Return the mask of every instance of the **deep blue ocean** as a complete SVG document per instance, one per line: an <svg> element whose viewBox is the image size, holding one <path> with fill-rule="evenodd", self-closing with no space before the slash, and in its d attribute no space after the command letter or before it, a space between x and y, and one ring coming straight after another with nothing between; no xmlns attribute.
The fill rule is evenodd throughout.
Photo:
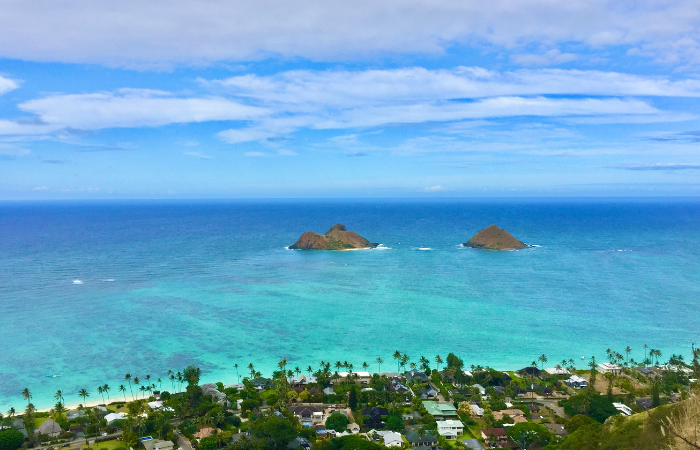
<svg viewBox="0 0 700 450"><path fill-rule="evenodd" d="M384 358L383 371L397 369L391 354L397 349L414 360L454 352L470 364L517 370L545 353L549 366L572 357L582 369L592 354L603 360L607 347L623 353L629 344L634 358L643 360L644 344L662 351L662 360L677 352L689 357L692 343L700 344L700 202L684 200L352 201L21 203L0 203L0 411L26 406L20 391L28 386L38 407L52 406L54 391L63 389L68 404L80 403L76 391L85 387L97 399L96 386L109 383L114 398L125 373L165 380L167 369L181 370L191 362L203 368L203 381L236 382L235 363L242 376L250 362L267 376L283 356L300 369L325 361L348 360L358 371L365 360L377 371L376 357ZM305 231L323 232L339 221L383 248L363 251L323 252L286 250ZM493 222L534 247L518 251L496 252L464 248L459 245Z"/></svg>

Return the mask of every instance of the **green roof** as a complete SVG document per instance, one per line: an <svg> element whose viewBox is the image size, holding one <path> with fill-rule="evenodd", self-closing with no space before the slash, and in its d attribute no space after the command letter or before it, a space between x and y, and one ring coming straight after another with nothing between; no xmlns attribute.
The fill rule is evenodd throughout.
<svg viewBox="0 0 700 450"><path fill-rule="evenodd" d="M457 410L452 403L439 403L432 401L424 401L423 405L429 414L433 416L457 416Z"/></svg>

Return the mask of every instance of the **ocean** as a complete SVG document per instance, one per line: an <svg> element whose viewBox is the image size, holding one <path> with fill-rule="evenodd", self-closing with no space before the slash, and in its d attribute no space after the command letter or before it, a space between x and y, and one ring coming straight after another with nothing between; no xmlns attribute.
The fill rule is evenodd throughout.
<svg viewBox="0 0 700 450"><path fill-rule="evenodd" d="M165 372L194 364L203 369L202 381L231 383L247 373L248 363L267 376L284 356L292 368L318 367L319 361L349 361L357 372L365 361L376 372L378 356L383 358L382 371L396 371L395 350L408 354L412 362L454 352L467 364L518 370L545 354L548 368L571 358L583 369L592 355L603 361L607 347L641 360L645 345L662 351L662 361L675 353L690 357L692 343L700 344L700 202L693 200L423 200L99 202L0 203L0 411L27 406L20 392L27 386L37 407L50 407L56 390L62 390L68 404L79 404L78 389L85 388L97 399L96 386L111 385L111 398L121 398L116 388L124 383L124 374L161 380L164 391L171 388ZM324 232L338 221L382 247L342 253L286 250L305 231ZM489 224L497 224L534 248L497 252L464 248L460 244Z"/></svg>

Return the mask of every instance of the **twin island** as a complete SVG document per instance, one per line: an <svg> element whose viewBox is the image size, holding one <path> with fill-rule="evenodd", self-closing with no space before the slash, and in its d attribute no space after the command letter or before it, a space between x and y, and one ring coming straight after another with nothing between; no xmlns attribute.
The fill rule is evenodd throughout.
<svg viewBox="0 0 700 450"><path fill-rule="evenodd" d="M355 232L347 231L343 224L338 223L333 226L323 235L313 232L306 232L298 239L296 243L288 247L289 249L308 250L345 250L366 249L378 247L379 243L372 243ZM528 246L514 237L509 233L494 224L478 232L462 246L467 247L492 250L510 250L527 248Z"/></svg>

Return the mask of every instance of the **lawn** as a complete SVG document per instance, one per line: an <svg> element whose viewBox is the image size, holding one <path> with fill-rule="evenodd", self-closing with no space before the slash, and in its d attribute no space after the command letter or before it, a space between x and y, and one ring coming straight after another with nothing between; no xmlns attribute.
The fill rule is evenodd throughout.
<svg viewBox="0 0 700 450"><path fill-rule="evenodd" d="M91 447L95 450L113 450L119 447L123 447L125 446L123 441L114 439L114 440L99 442ZM84 444L82 447L83 449L87 448L87 445Z"/></svg>

